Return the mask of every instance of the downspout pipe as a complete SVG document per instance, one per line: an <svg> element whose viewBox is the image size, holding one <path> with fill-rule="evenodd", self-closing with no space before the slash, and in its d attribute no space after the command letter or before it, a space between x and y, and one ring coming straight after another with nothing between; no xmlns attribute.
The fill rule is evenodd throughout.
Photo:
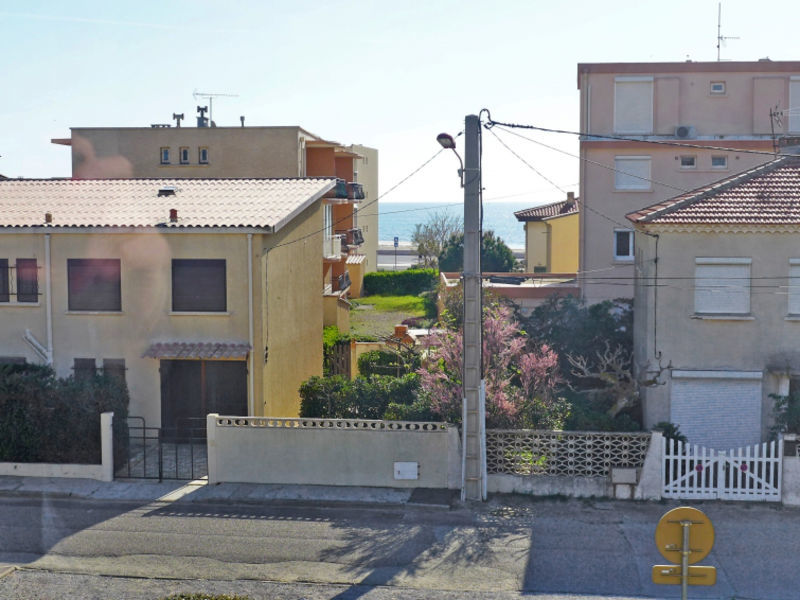
<svg viewBox="0 0 800 600"><path fill-rule="evenodd" d="M47 233L45 236L45 267L44 271L45 279L45 297L46 319L46 360L48 365L53 365L53 332L52 309L52 302L51 261L51 234Z"/></svg>
<svg viewBox="0 0 800 600"><path fill-rule="evenodd" d="M250 353L248 375L249 382L248 407L248 412L249 416L254 416L254 408L255 404L254 391L255 356L254 339L254 319L253 286L253 233L247 233L247 246L248 288L248 322Z"/></svg>

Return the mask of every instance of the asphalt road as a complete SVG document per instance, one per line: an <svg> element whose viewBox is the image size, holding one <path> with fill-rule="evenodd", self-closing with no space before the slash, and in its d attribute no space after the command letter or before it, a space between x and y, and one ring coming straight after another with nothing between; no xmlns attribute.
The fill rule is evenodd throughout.
<svg viewBox="0 0 800 600"><path fill-rule="evenodd" d="M679 597L679 588L656 586L649 581L651 565L665 562L653 546L654 524L673 504L596 501L563 501L501 496L484 505L443 510L397 507L337 507L249 504L232 505L171 502L136 503L0 495L0 562L22 567L0 579L0 598L154 598L177 591L207 591L248 594L253 598L473 598L504 599L535 593L554 598L615 597ZM715 523L717 545L704 563L718 567L718 584L710 588L692 588L691 598L795 599L800 593L796 540L800 538L800 511L766 505L709 503L699 505Z"/></svg>

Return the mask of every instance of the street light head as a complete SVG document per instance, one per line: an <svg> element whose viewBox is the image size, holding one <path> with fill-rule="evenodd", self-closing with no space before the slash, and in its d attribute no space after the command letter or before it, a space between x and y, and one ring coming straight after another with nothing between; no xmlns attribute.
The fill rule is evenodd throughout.
<svg viewBox="0 0 800 600"><path fill-rule="evenodd" d="M454 138L450 135L446 133L440 133L436 138L438 142L443 148L455 150L456 144Z"/></svg>

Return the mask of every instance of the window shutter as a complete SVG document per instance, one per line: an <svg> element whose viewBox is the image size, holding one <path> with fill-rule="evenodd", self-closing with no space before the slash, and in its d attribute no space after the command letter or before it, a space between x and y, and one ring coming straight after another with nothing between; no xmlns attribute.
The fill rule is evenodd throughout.
<svg viewBox="0 0 800 600"><path fill-rule="evenodd" d="M705 314L750 314L750 266L749 259L739 259L746 262L733 263L723 262L716 262L711 259L705 259L709 262L701 262L698 258L695 270L695 312ZM726 259L717 259L721 261Z"/></svg>
<svg viewBox="0 0 800 600"><path fill-rule="evenodd" d="M38 272L36 259L17 259L16 263L17 297L17 302L32 302L34 303L38 301Z"/></svg>
<svg viewBox="0 0 800 600"><path fill-rule="evenodd" d="M84 310L91 311L121 311L120 259L68 259L68 309L78 311Z"/></svg>
<svg viewBox="0 0 800 600"><path fill-rule="evenodd" d="M615 157L615 189L622 190L651 190L651 185L650 179L651 173L651 159L648 155L643 157Z"/></svg>
<svg viewBox="0 0 800 600"><path fill-rule="evenodd" d="M624 134L653 134L653 77L642 77L640 78L619 78L615 80L614 115L614 132Z"/></svg>
<svg viewBox="0 0 800 600"><path fill-rule="evenodd" d="M226 261L222 259L173 259L172 264L172 298L173 312L223 312L227 310L226 278Z"/></svg>
<svg viewBox="0 0 800 600"><path fill-rule="evenodd" d="M796 259L790 259L788 290L788 314L793 315L800 315L800 260Z"/></svg>
<svg viewBox="0 0 800 600"><path fill-rule="evenodd" d="M9 302L10 298L9 289L9 278L8 259L0 259L0 302Z"/></svg>

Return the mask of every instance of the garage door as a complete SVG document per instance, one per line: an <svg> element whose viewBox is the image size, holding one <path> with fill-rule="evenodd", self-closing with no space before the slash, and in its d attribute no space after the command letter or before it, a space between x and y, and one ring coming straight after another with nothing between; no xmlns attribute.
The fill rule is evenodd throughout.
<svg viewBox="0 0 800 600"><path fill-rule="evenodd" d="M671 397L671 421L678 425L690 443L722 450L760 443L761 436L762 372L702 371L676 371L672 374Z"/></svg>

